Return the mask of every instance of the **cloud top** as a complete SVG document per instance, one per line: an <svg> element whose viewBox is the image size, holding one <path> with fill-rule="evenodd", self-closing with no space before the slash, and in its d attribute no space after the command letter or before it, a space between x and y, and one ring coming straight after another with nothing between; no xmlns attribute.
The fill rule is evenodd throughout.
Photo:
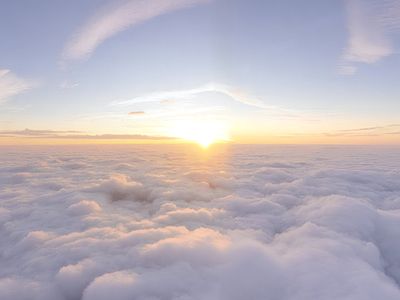
<svg viewBox="0 0 400 300"><path fill-rule="evenodd" d="M145 145L57 147L1 147L0 182L0 294L4 300L35 300L164 299L234 300L253 299L297 300L302 299L325 300L352 299L375 300L379 299L398 300L400 296L400 245L398 237L400 233L400 151L398 147L366 146L296 146L222 145L206 155L192 145L166 145L159 147Z"/></svg>

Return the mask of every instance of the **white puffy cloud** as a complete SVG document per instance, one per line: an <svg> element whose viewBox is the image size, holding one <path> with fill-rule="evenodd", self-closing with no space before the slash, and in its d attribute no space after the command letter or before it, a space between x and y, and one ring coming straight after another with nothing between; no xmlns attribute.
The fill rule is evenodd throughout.
<svg viewBox="0 0 400 300"><path fill-rule="evenodd" d="M314 299L398 300L400 296L400 151L397 147L303 146L224 146L203 154L187 145L131 145L127 146L32 147L3 147L0 151L0 289L1 300L51 300L135 299L216 300L270 299L283 300Z"/></svg>
<svg viewBox="0 0 400 300"><path fill-rule="evenodd" d="M101 207L94 201L85 201L85 200L78 203L74 204L73 204L67 209L67 213L71 215L82 215L89 214L93 212L97 212L101 210Z"/></svg>

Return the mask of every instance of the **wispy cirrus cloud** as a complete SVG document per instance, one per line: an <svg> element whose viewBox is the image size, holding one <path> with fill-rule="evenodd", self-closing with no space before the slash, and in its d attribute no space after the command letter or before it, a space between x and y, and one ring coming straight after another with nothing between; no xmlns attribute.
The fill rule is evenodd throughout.
<svg viewBox="0 0 400 300"><path fill-rule="evenodd" d="M66 80L58 87L61 89L68 89L73 88L79 86L79 84L77 83L71 83L67 80Z"/></svg>
<svg viewBox="0 0 400 300"><path fill-rule="evenodd" d="M390 124L388 125L376 126L351 129L340 130L328 133L324 133L323 135L332 137L347 136L381 136L386 135L399 134L400 124Z"/></svg>
<svg viewBox="0 0 400 300"><path fill-rule="evenodd" d="M331 132L309 133L291 133L286 135L278 136L284 138L293 137L297 137L301 136L305 137L320 136L336 138L337 137L349 137L353 138L360 137L381 137L389 135L400 135L400 124L389 124L385 125L375 126L369 127L365 127L345 129L330 131Z"/></svg>
<svg viewBox="0 0 400 300"><path fill-rule="evenodd" d="M127 106L138 103L147 102L160 102L160 104L169 103L176 101L189 100L196 96L197 94L209 92L219 92L227 95L239 102L252 106L269 109L275 108L274 109L278 108L277 106L267 105L262 101L236 88L224 85L213 83L209 83L202 86L195 88L191 89L168 91L162 91L145 94L134 98L129 100L114 101L108 106ZM171 100L164 100L169 99Z"/></svg>
<svg viewBox="0 0 400 300"><path fill-rule="evenodd" d="M338 114L338 112L332 111L327 111L323 112L321 111L301 110L289 109L274 105L269 105L253 95L242 90L231 86L213 83L209 83L199 87L191 89L168 91L161 91L144 94L129 100L119 100L111 102L108 106L130 106L138 103L155 102L162 104L166 101L175 103L181 101L185 101L193 99L198 94L210 92L216 92L224 94L228 96L237 102L258 108L264 109L269 111L271 117L277 117L287 119L296 119L301 118L310 121L314 121L319 117L323 116L325 117Z"/></svg>
<svg viewBox="0 0 400 300"><path fill-rule="evenodd" d="M76 30L69 38L65 44L61 56L61 66L65 68L68 61L80 60L84 60L88 59L96 48L107 39L128 28L137 24L153 18L157 16L169 13L176 10L193 7L201 4L213 2L212 0L130 0L123 1L114 1L102 7L91 17L87 21L84 25Z"/></svg>
<svg viewBox="0 0 400 300"><path fill-rule="evenodd" d="M348 45L342 56L339 64L342 74L353 75L357 70L356 63L364 63L371 64L380 61L381 59L394 53L395 51L390 35L399 32L400 28L400 0L345 0L348 17L348 22L349 38Z"/></svg>
<svg viewBox="0 0 400 300"><path fill-rule="evenodd" d="M82 133L82 131L64 131L44 130L33 130L26 128L23 130L12 130L0 131L0 135L2 136L9 135L31 136L42 136L60 134L80 133Z"/></svg>
<svg viewBox="0 0 400 300"><path fill-rule="evenodd" d="M4 69L0 71L0 103L4 101L7 98L25 91L29 89L35 88L39 83L33 81L22 78L10 72L10 70Z"/></svg>

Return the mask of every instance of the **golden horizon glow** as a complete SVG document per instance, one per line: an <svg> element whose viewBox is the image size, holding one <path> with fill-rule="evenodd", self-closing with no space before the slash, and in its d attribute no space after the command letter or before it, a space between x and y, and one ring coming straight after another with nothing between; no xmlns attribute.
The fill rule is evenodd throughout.
<svg viewBox="0 0 400 300"><path fill-rule="evenodd" d="M202 146L206 147L218 140L228 140L224 124L220 122L210 122L188 121L183 121L176 124L172 134L172 136L196 142Z"/></svg>

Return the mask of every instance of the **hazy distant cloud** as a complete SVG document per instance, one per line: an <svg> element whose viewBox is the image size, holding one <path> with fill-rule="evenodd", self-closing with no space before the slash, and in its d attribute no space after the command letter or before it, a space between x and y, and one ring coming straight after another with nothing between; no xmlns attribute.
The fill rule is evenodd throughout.
<svg viewBox="0 0 400 300"><path fill-rule="evenodd" d="M61 139L122 139L126 139L133 140L131 139L140 140L167 140L178 139L174 137L160 136L154 136L138 134L81 134L81 131L63 131L41 130L36 130L24 129L26 130L14 131L9 130L5 131L0 131L0 137L21 137L38 138Z"/></svg>
<svg viewBox="0 0 400 300"><path fill-rule="evenodd" d="M284 138L292 137L309 136L313 136L338 137L379 137L387 135L396 135L400 134L400 124L391 124L387 125L368 127L357 128L337 130L329 132L311 133L293 133L286 135L278 136Z"/></svg>
<svg viewBox="0 0 400 300"><path fill-rule="evenodd" d="M84 25L76 30L68 39L61 54L61 64L65 64L66 61L79 60L84 60L89 58L94 50L103 42L107 39L132 26L160 15L165 14L180 9L192 7L200 4L213 2L210 0L128 0L123 1L114 1L102 7L91 17L87 21Z"/></svg>
<svg viewBox="0 0 400 300"><path fill-rule="evenodd" d="M399 32L400 26L400 0L345 0L348 17L349 44L341 58L340 66L342 74L354 74L357 69L354 63L375 63L385 57L395 53L390 34Z"/></svg>
<svg viewBox="0 0 400 300"><path fill-rule="evenodd" d="M79 84L78 83L72 84L68 82L70 81L66 80L58 87L61 89L68 89L73 88L77 86L79 86Z"/></svg>
<svg viewBox="0 0 400 300"><path fill-rule="evenodd" d="M398 134L400 128L400 124L392 124L388 125L378 126L352 129L340 130L333 132L329 133L325 133L322 135L334 137L337 136L380 136L390 134Z"/></svg>
<svg viewBox="0 0 400 300"><path fill-rule="evenodd" d="M0 103L5 99L12 96L33 88L37 86L37 83L26 79L21 78L14 74L10 70L4 69L0 71Z"/></svg>
<svg viewBox="0 0 400 300"><path fill-rule="evenodd" d="M128 114L130 115L143 115L146 113L143 111L133 111Z"/></svg>
<svg viewBox="0 0 400 300"><path fill-rule="evenodd" d="M29 136L44 136L57 134L74 133L81 133L81 131L63 131L43 130L32 130L27 128L23 130L12 130L0 131L0 136L6 136L4 135L12 136L10 135Z"/></svg>
<svg viewBox="0 0 400 300"><path fill-rule="evenodd" d="M160 136L154 136L138 134L102 134L100 135L74 135L58 136L58 138L79 139L122 139L141 140L172 140L177 139L176 137Z"/></svg>

